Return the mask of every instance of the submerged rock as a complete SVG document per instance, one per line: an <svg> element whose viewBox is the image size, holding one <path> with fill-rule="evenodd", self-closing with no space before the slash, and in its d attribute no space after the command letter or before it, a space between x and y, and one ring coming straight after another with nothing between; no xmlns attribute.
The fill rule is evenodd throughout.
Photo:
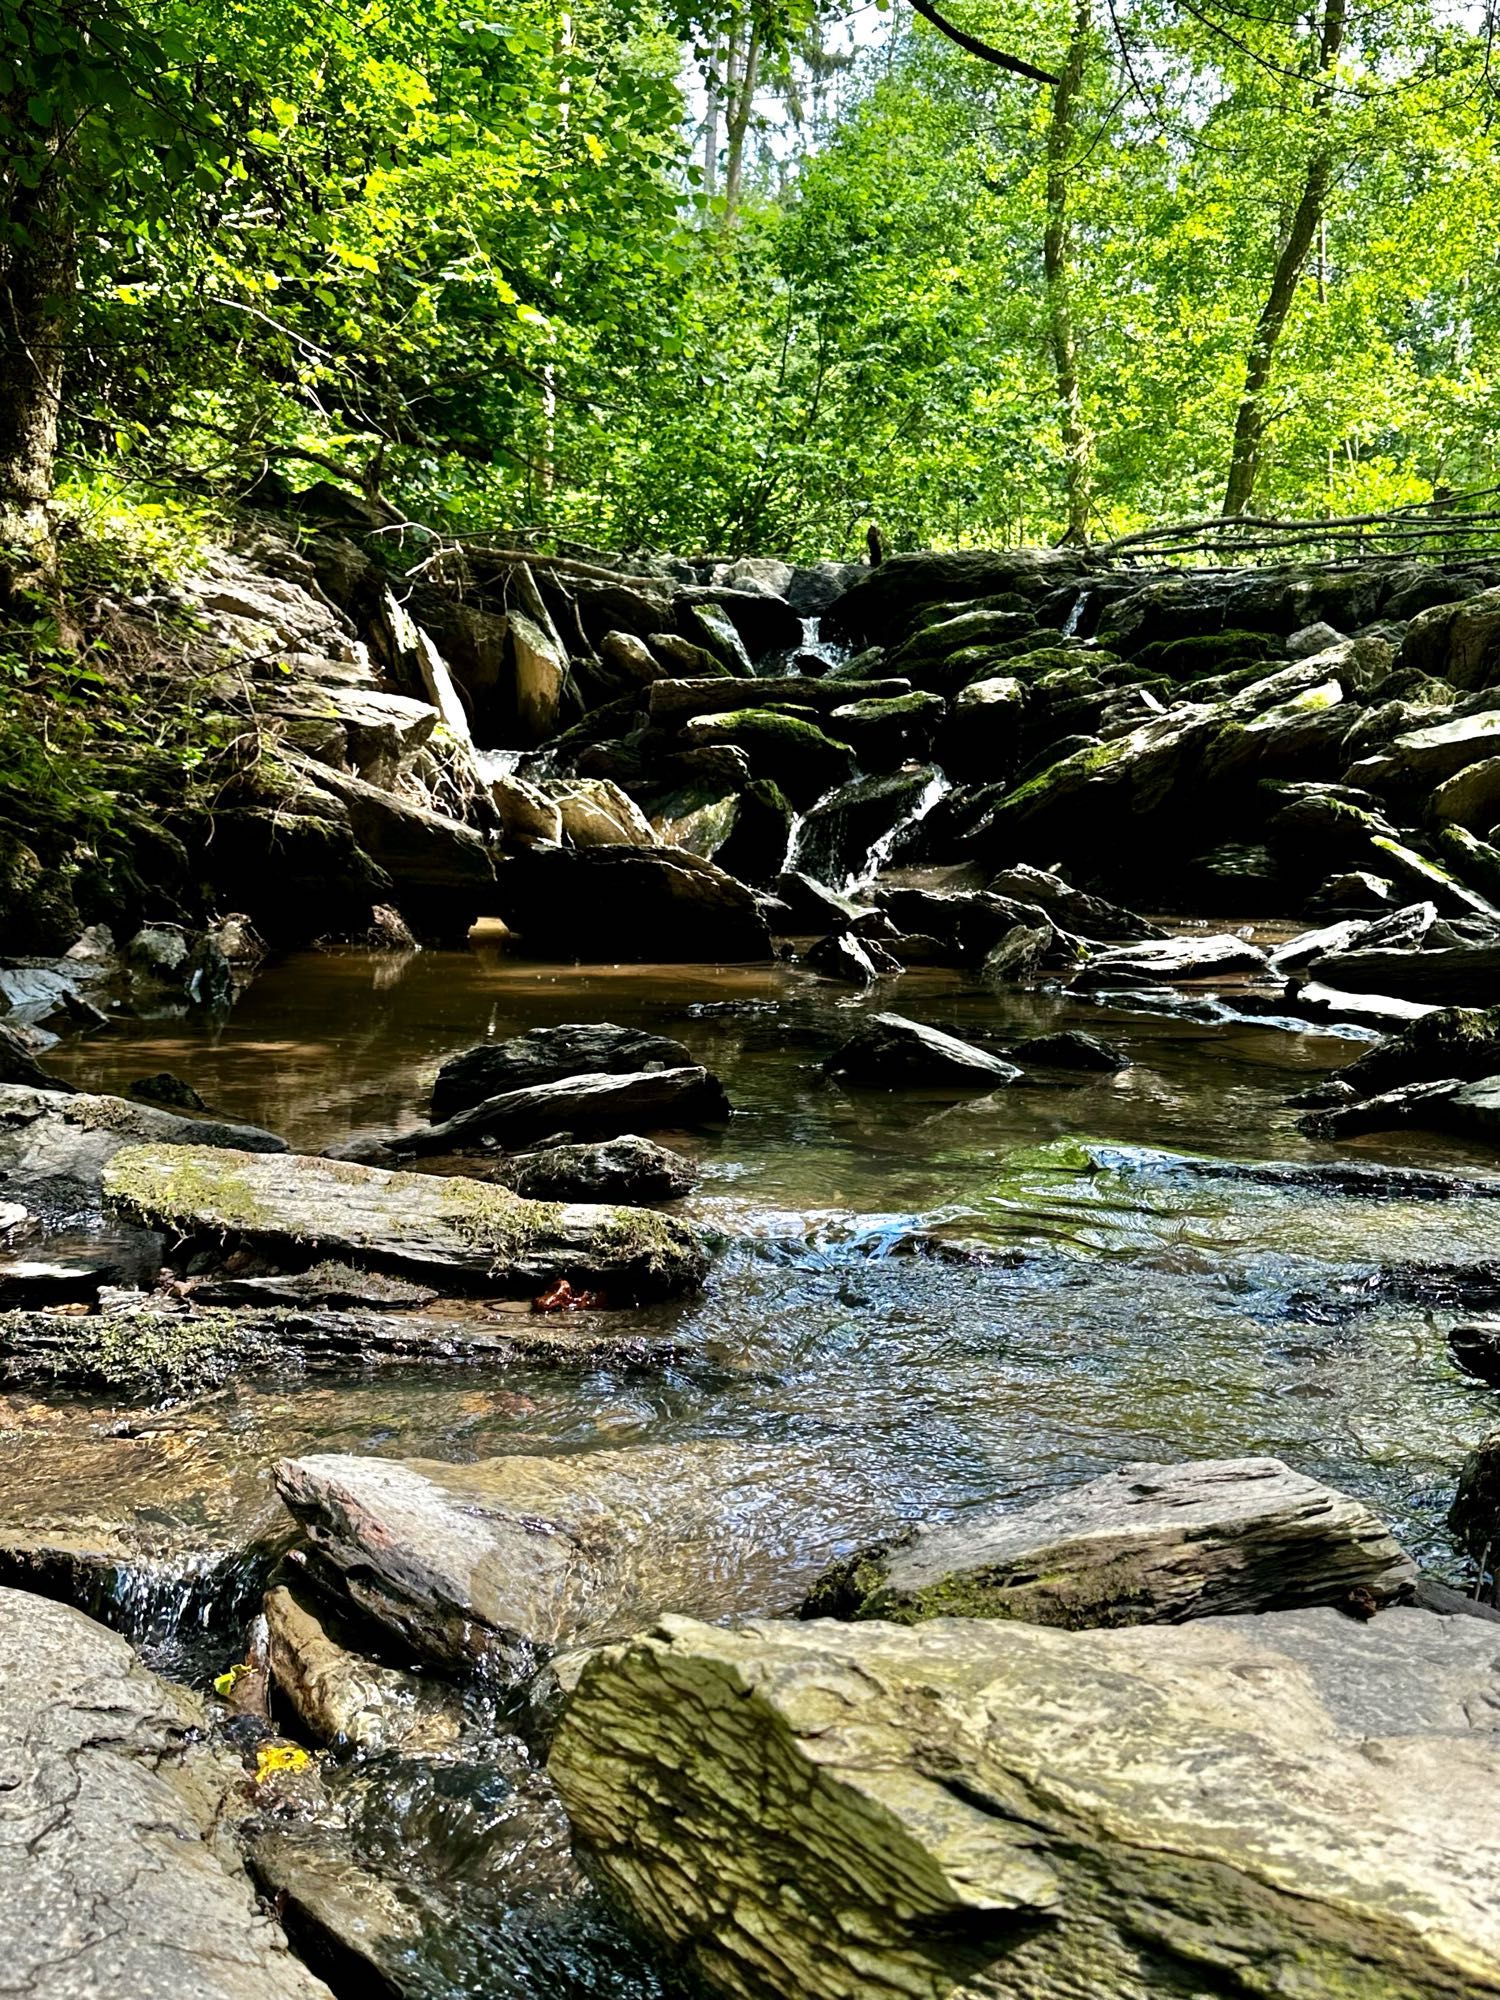
<svg viewBox="0 0 1500 2000"><path fill-rule="evenodd" d="M331 1745L350 1744L371 1752L405 1748L418 1736L429 1749L457 1733L453 1722L445 1716L441 1691L411 1673L376 1663L342 1643L333 1633L326 1615L308 1596L281 1583L267 1592L264 1601L270 1673L276 1689L314 1741Z"/></svg>
<svg viewBox="0 0 1500 2000"><path fill-rule="evenodd" d="M1002 1058L946 1032L893 1013L876 1013L825 1062L825 1073L842 1081L888 1087L915 1085L949 1085L986 1091L1019 1081L1022 1071Z"/></svg>
<svg viewBox="0 0 1500 2000"><path fill-rule="evenodd" d="M948 1523L923 1528L889 1549L862 1552L829 1573L809 1596L800 1615L890 1619L903 1623L953 1616L1011 1618L1064 1627L1114 1626L1345 1602L1353 1592L1378 1605L1412 1595L1417 1569L1378 1519L1358 1502L1269 1458L1131 1466L1023 1509L976 1509Z"/></svg>
<svg viewBox="0 0 1500 2000"><path fill-rule="evenodd" d="M443 1062L434 1083L431 1106L433 1120L441 1120L507 1091L576 1076L643 1072L647 1070L691 1066L696 1059L683 1044L665 1036L601 1022L538 1027L504 1041L480 1044Z"/></svg>
<svg viewBox="0 0 1500 2000"><path fill-rule="evenodd" d="M1084 1031L1065 1030L1055 1033L1034 1037L1012 1046L1006 1054L1022 1065L1032 1064L1048 1067L1107 1073L1117 1073L1131 1067L1130 1059L1119 1049Z"/></svg>
<svg viewBox="0 0 1500 2000"><path fill-rule="evenodd" d="M639 1211L526 1201L504 1188L465 1178L402 1173L309 1157L236 1155L203 1148L159 1145L129 1147L112 1160L103 1173L106 1199L116 1211L183 1238L245 1243L305 1263L329 1256L418 1274L448 1285L530 1295L561 1277L622 1302L694 1289L706 1274L707 1254L695 1233L679 1221Z"/></svg>
<svg viewBox="0 0 1500 2000"><path fill-rule="evenodd" d="M727 1440L541 1457L514 1455L455 1465L320 1454L282 1463L275 1474L283 1499L308 1532L321 1575L338 1585L354 1605L419 1656L443 1665L481 1664L509 1679L525 1678L550 1651L624 1637L666 1608L687 1604L718 1615L764 1607L781 1599L775 1559L748 1528L765 1502L765 1462L755 1450Z"/></svg>
<svg viewBox="0 0 1500 2000"><path fill-rule="evenodd" d="M917 1628L753 1623L731 1631L679 1618L590 1662L563 1717L549 1761L586 1864L609 1893L710 1992L738 2000L797 1994L1008 2000L1122 2000L1282 1989L1325 2000L1357 1991L1432 2000L1500 1985L1500 1925L1490 1887L1500 1863L1500 1752L1491 1723L1500 1688L1492 1630L1482 1622L1399 1608L1366 1625L1324 1609L1155 1630L1065 1633L1020 1624L948 1619Z"/></svg>
<svg viewBox="0 0 1500 2000"><path fill-rule="evenodd" d="M443 1154L490 1140L507 1147L524 1146L558 1133L618 1134L639 1126L655 1129L705 1125L726 1120L730 1109L722 1084L712 1072L695 1064L683 1067L623 1075L573 1076L501 1093L432 1126L417 1129L388 1141L385 1150L390 1156Z"/></svg>
<svg viewBox="0 0 1500 2000"><path fill-rule="evenodd" d="M647 1204L677 1199L691 1192L697 1178L694 1167L684 1157L645 1138L629 1134L603 1141L549 1147L506 1163L500 1175L513 1191L531 1200Z"/></svg>
<svg viewBox="0 0 1500 2000"><path fill-rule="evenodd" d="M224 1808L239 1768L203 1744L208 1719L200 1700L143 1668L127 1641L74 1610L26 1592L0 1588L0 1765L5 1803L0 1822L0 1892L6 1909L4 1983L30 2000L75 2000L88 1993L146 2000L329 2000L329 1990L292 1957L278 1928L259 1903L223 1825Z"/></svg>

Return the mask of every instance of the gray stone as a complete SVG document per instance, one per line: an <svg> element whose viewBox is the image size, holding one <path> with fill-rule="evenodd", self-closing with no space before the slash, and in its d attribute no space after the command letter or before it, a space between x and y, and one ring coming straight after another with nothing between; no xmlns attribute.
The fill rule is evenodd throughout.
<svg viewBox="0 0 1500 2000"><path fill-rule="evenodd" d="M1119 1049L1082 1030L1065 1030L1030 1038L1014 1045L1006 1051L1008 1057L1024 1066L1029 1065L1104 1073L1117 1073L1131 1067L1130 1059Z"/></svg>
<svg viewBox="0 0 1500 2000"><path fill-rule="evenodd" d="M1500 1697L1494 1633L1483 1621L1397 1608L1365 1625L1324 1609L1126 1631L1071 1633L1006 1622L943 1620L920 1626L753 1623L730 1631L679 1618L590 1662L563 1716L549 1761L584 1860L611 1895L710 1992L731 2000L1147 2000L1248 1992L1438 2000L1500 1986L1500 1921L1491 1889L1500 1861L1500 1751L1493 1720Z"/></svg>
<svg viewBox="0 0 1500 2000"><path fill-rule="evenodd" d="M328 1989L291 1956L277 1926L260 1906L223 1825L226 1797L239 1772L202 1744L207 1718L200 1700L145 1670L126 1641L70 1608L24 1592L0 1588L0 1893L6 1910L3 1985L28 2000L80 2000L92 1995L156 2000L329 2000Z"/></svg>
<svg viewBox="0 0 1500 2000"><path fill-rule="evenodd" d="M457 1736L457 1723L434 1684L402 1670L376 1664L339 1641L319 1607L283 1583L267 1592L264 1601L270 1673L275 1687L314 1742L331 1745L353 1745L370 1752L440 1748Z"/></svg>
<svg viewBox="0 0 1500 2000"><path fill-rule="evenodd" d="M693 1065L694 1055L681 1043L666 1037L605 1022L537 1027L501 1042L480 1044L444 1062L434 1082L431 1107L434 1119L442 1119L503 1092L573 1076L614 1074Z"/></svg>
<svg viewBox="0 0 1500 2000"><path fill-rule="evenodd" d="M826 1061L825 1072L841 1081L888 1088L927 1085L988 1091L1019 1081L1022 1071L1000 1057L938 1029L892 1013L875 1013Z"/></svg>
<svg viewBox="0 0 1500 2000"><path fill-rule="evenodd" d="M1449 1352L1457 1367L1494 1387L1500 1387L1500 1320L1482 1320L1456 1325L1449 1330L1447 1341Z"/></svg>
<svg viewBox="0 0 1500 2000"><path fill-rule="evenodd" d="M570 1076L501 1093L433 1125L405 1133L387 1142L386 1149L392 1156L446 1153L490 1140L507 1147L519 1147L560 1132L592 1136L626 1133L634 1127L672 1129L721 1122L729 1116L728 1100L717 1077L699 1065L621 1075Z"/></svg>
<svg viewBox="0 0 1500 2000"><path fill-rule="evenodd" d="M506 1163L499 1175L512 1190L530 1200L636 1204L651 1204L680 1198L691 1192L697 1180L696 1170L684 1156L631 1133L590 1143L551 1146Z"/></svg>
<svg viewBox="0 0 1500 2000"><path fill-rule="evenodd" d="M504 1188L466 1178L404 1173L304 1156L232 1154L199 1147L150 1145L125 1148L108 1163L103 1174L104 1196L117 1213L182 1237L245 1242L308 1261L323 1257L369 1263L495 1294L535 1292L562 1277L623 1301L693 1289L703 1280L708 1257L696 1234L681 1222L635 1210L525 1201Z"/></svg>
<svg viewBox="0 0 1500 2000"><path fill-rule="evenodd" d="M658 837L643 811L618 784L604 777L544 780L544 791L558 809L562 837L576 849L609 844L650 848Z"/></svg>
<svg viewBox="0 0 1500 2000"><path fill-rule="evenodd" d="M1113 1626L1343 1603L1354 1593L1375 1606L1411 1596L1418 1571L1381 1522L1360 1503L1269 1458L1130 1466L1022 1509L974 1509L945 1524L925 1527L889 1548L866 1551L833 1569L813 1590L802 1615L891 1619L904 1624L944 1616L1011 1618L1064 1627Z"/></svg>
<svg viewBox="0 0 1500 2000"><path fill-rule="evenodd" d="M1167 940L1168 932L1129 909L1077 889L1050 872L1019 863L995 876L986 886L994 894L1033 904L1065 927L1087 939L1107 941Z"/></svg>
<svg viewBox="0 0 1500 2000"><path fill-rule="evenodd" d="M1218 979L1268 970L1267 956L1259 947L1230 933L1173 938L1095 953L1075 977L1073 984L1084 989L1158 981Z"/></svg>
<svg viewBox="0 0 1500 2000"><path fill-rule="evenodd" d="M822 938L806 952L801 962L821 976L859 987L868 987L881 977L900 972L901 964L875 940L862 938L848 929Z"/></svg>
<svg viewBox="0 0 1500 2000"><path fill-rule="evenodd" d="M1500 756L1491 756L1480 761L1467 764L1437 786L1430 797L1428 808L1430 818L1441 825L1456 825L1476 832L1488 830L1500 820Z"/></svg>
<svg viewBox="0 0 1500 2000"><path fill-rule="evenodd" d="M319 1454L281 1463L275 1477L284 1500L307 1530L320 1575L338 1584L355 1606L421 1657L446 1665L479 1663L506 1679L521 1680L551 1651L625 1637L665 1609L690 1605L712 1616L777 1606L796 1593L779 1529L768 1514L765 1456L752 1446L714 1440L543 1457L513 1455L462 1465Z"/></svg>
<svg viewBox="0 0 1500 2000"><path fill-rule="evenodd" d="M1472 944L1430 950L1366 949L1332 953L1313 961L1309 969L1315 980L1334 989L1383 995L1435 1005L1484 1007L1493 1004L1500 989L1500 944Z"/></svg>
<svg viewBox="0 0 1500 2000"><path fill-rule="evenodd" d="M285 1153L286 1141L258 1128L173 1113L126 1099L20 1085L0 1085L0 1185L23 1186L29 1182L56 1179L96 1185L104 1167L122 1147L143 1144L229 1149L240 1152Z"/></svg>
<svg viewBox="0 0 1500 2000"><path fill-rule="evenodd" d="M809 676L784 676L756 679L749 687L721 677L659 681L648 692L648 711L653 724L672 725L690 717L766 705L806 706L823 712L856 700L885 699L910 693L910 682L902 678L856 681L831 681Z"/></svg>

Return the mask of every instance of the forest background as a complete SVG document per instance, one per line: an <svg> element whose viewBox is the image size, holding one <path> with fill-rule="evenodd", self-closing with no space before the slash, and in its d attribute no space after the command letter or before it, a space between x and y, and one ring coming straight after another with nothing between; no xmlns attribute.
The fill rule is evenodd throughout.
<svg viewBox="0 0 1500 2000"><path fill-rule="evenodd" d="M548 535L592 547L808 557L857 553L874 518L892 546L1107 540L1151 521L1225 512L1313 515L1449 500L1494 485L1500 300L1500 85L1491 15L1438 0L1030 0L895 0L890 13L739 0L705 13L650 0L508 0L492 14L440 0L0 0L0 530L14 541L46 519L240 494L333 479L393 526Z"/></svg>

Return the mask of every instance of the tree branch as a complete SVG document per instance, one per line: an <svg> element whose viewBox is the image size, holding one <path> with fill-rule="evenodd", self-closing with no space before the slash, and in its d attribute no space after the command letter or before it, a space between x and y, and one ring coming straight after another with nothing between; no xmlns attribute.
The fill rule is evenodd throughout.
<svg viewBox="0 0 1500 2000"><path fill-rule="evenodd" d="M1055 86L1061 81L1058 76L997 48L960 29L945 19L930 0L912 0L914 11L965 51L998 68L1040 83Z"/></svg>

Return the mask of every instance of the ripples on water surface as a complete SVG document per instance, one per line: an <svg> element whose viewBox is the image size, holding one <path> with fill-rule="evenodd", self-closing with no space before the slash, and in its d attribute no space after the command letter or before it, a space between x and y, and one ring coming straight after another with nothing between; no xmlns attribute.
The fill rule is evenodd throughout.
<svg viewBox="0 0 1500 2000"><path fill-rule="evenodd" d="M526 967L483 947L467 954L305 956L266 971L218 1030L174 1020L128 1024L57 1054L57 1066L85 1087L119 1090L148 1070L175 1069L222 1113L268 1125L307 1150L420 1122L436 1064L455 1049L544 1023L602 1018L677 1035L725 1078L738 1113L723 1133L677 1139L706 1169L690 1209L726 1242L704 1297L641 1317L680 1340L687 1359L660 1372L562 1374L533 1367L240 1387L203 1416L165 1419L183 1508L203 1504L194 1486L232 1477L264 1497L266 1467L280 1454L318 1448L452 1458L731 1436L764 1456L765 1489L741 1527L764 1551L768 1609L839 1552L901 1521L1001 1497L1021 1500L1135 1458L1270 1452L1368 1497L1437 1569L1452 1566L1442 1524L1458 1460L1485 1425L1484 1394L1451 1370L1442 1336L1452 1313L1372 1285L1381 1266L1500 1261L1500 1201L1394 1199L1194 1173L1183 1154L1246 1162L1360 1159L1487 1171L1493 1157L1432 1139L1380 1137L1335 1150L1301 1138L1284 1096L1358 1052L1356 1043L1255 1024L1200 1024L1028 994L995 995L954 974L917 972L859 998L790 970ZM460 1819L495 1805L498 1832L466 1849L462 1920L444 1918L454 1890L430 1856L420 1892L434 1934L452 1938L410 1988L424 1995L650 1994L655 1979L568 1890L494 1886L492 1864L529 1782L475 1759L448 1781L431 1768L384 1773L375 1807L354 1814L366 1845L394 1837L420 1850L445 1781ZM1061 1026L1083 1026L1125 1048L1131 1070L968 1098L844 1091L822 1081L819 1062L866 1009L885 1006L998 1046ZM526 1820L525 1852L557 1838ZM488 1953L487 1985L466 1983Z"/></svg>

